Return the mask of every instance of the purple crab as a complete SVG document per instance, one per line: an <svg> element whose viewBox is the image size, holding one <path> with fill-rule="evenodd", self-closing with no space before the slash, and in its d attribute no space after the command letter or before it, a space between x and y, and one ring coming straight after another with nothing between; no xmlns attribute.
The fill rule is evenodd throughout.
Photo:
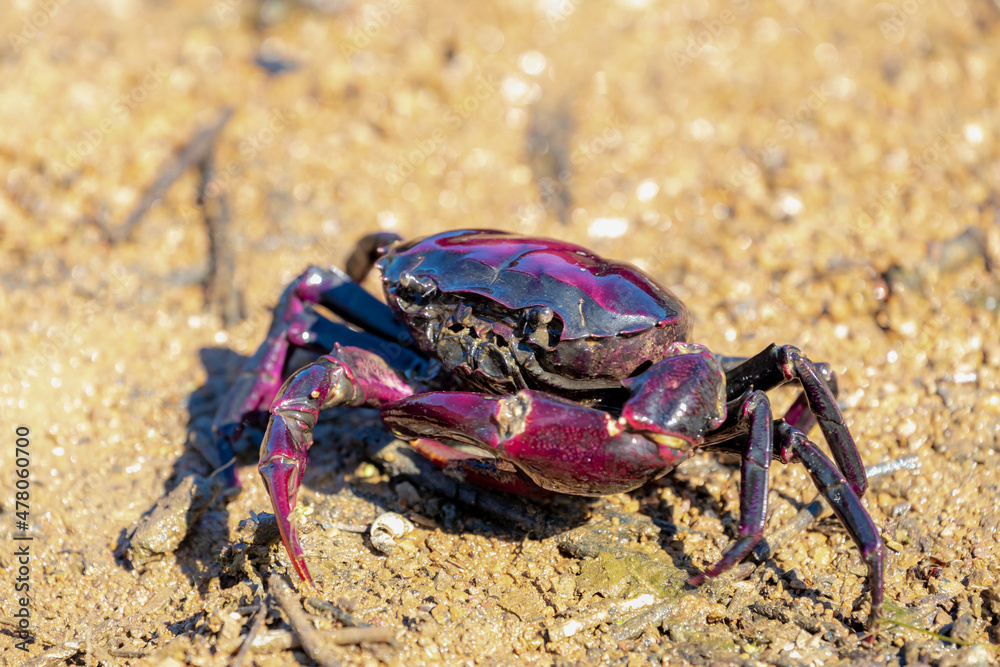
<svg viewBox="0 0 1000 667"><path fill-rule="evenodd" d="M285 547L300 578L312 581L291 517L320 410L343 405L377 407L386 426L452 475L487 487L529 496L553 492L593 496L630 491L663 475L702 448L732 452L742 456L739 535L717 564L690 579L693 585L720 574L742 561L761 539L766 521L771 460L802 463L857 545L866 564L872 600L870 622L879 617L883 601L885 547L860 499L868 484L861 458L836 402L837 382L828 365L812 362L795 347L771 345L752 358L717 356L701 345L687 342L690 316L678 298L635 267L603 259L581 247L561 241L486 230L458 230L404 243L396 234L380 233L363 237L349 259L346 271L310 267L284 290L267 337L222 402L213 427L225 461L248 413L267 409L271 415L261 447L259 469L269 493ZM782 419L774 419L766 391L793 380L803 390ZM386 305L358 285L374 265L381 273ZM285 367L296 347L323 355L298 370ZM806 436L817 421L836 461L836 465ZM346 321L338 323L316 310L317 303ZM474 455L447 442L469 445L482 453Z"/></svg>

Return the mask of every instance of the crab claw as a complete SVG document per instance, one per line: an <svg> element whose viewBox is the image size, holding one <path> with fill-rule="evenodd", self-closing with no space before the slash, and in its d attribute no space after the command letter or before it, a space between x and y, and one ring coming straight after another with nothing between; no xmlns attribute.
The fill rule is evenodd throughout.
<svg viewBox="0 0 1000 667"><path fill-rule="evenodd" d="M297 573L301 579L313 583L312 579L305 562L304 553L301 547L295 527L291 522L291 515L296 503L296 491L299 484L300 475L298 463L282 457L275 457L259 468L268 490L283 543Z"/></svg>
<svg viewBox="0 0 1000 667"><path fill-rule="evenodd" d="M294 432L284 420L279 418L271 422L262 444L261 457L258 468L267 489L284 546L299 577L304 581L313 582L305 561L304 552L299 541L297 531L291 520L291 516L296 506L296 498L306 458L305 449L293 436Z"/></svg>

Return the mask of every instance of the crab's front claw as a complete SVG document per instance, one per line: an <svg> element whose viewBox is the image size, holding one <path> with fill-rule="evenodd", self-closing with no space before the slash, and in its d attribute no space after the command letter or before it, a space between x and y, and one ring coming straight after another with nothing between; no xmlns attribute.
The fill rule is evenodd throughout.
<svg viewBox="0 0 1000 667"><path fill-rule="evenodd" d="M291 517L296 505L296 496L306 467L308 450L313 443L312 433L321 409L343 405L379 407L383 402L389 402L413 394L413 388L377 354L358 348L337 345L331 353L293 373L279 390L271 405L271 416L261 446L258 469L267 487L285 548L300 578L312 583Z"/></svg>
<svg viewBox="0 0 1000 667"><path fill-rule="evenodd" d="M275 457L266 463L259 465L259 470L267 488L275 514L276 521L286 550L299 577L303 580L313 583L305 562L304 553L301 547L295 527L291 521L291 516L296 504L296 494L301 475L298 464L284 457Z"/></svg>
<svg viewBox="0 0 1000 667"><path fill-rule="evenodd" d="M291 516L296 506L296 499L306 461L307 445L304 440L303 428L295 428L294 421L279 415L272 418L262 443L260 460L258 468L269 495L283 543L297 573L301 579L312 583L312 579L305 562L304 554Z"/></svg>

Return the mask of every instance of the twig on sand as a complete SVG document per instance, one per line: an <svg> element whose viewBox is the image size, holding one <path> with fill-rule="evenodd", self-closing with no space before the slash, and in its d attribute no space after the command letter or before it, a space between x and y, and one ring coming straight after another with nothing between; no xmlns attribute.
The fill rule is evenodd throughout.
<svg viewBox="0 0 1000 667"><path fill-rule="evenodd" d="M656 603L659 599L655 595L647 593L628 600L618 601L596 605L577 617L565 620L549 628L547 632L549 641L556 641L570 637L581 631L589 629L606 622L615 622L632 612L642 609Z"/></svg>
<svg viewBox="0 0 1000 667"><path fill-rule="evenodd" d="M336 620L348 627L371 627L370 625L361 621L345 610L327 601L315 597L311 597L306 600L306 604L320 611L327 612Z"/></svg>
<svg viewBox="0 0 1000 667"><path fill-rule="evenodd" d="M212 186L216 179L214 159L216 141L234 112L231 108L224 108L212 122L197 128L190 140L179 149L176 154L161 167L158 174L124 222L116 228L105 231L112 244L129 240L139 223L154 204L165 196L171 187L187 169L197 167L200 173L198 200L207 229L209 244L209 260L204 283L205 299L211 311L219 315L227 327L243 318L243 306L239 292L234 286L236 265L234 245L232 241L228 196L224 189L214 193Z"/></svg>
<svg viewBox="0 0 1000 667"><path fill-rule="evenodd" d="M255 616L252 624L247 634L239 651L232 662L230 667L241 667L244 658L251 648L257 635L264 624L267 614L269 606L269 596L260 605Z"/></svg>
<svg viewBox="0 0 1000 667"><path fill-rule="evenodd" d="M395 632L393 628L368 626L360 627L352 627L320 633L314 629L310 615L302 608L298 595L294 593L284 577L273 573L269 579L269 590L275 597L281 609L285 612L294 631L298 634L303 648L308 655L321 665L339 665L340 661L327 643L345 645L372 642L389 643L393 642Z"/></svg>
<svg viewBox="0 0 1000 667"><path fill-rule="evenodd" d="M298 636L288 630L280 629L262 629L256 636L252 642L249 650L254 653L261 653L265 654L291 650L301 647L301 643Z"/></svg>
<svg viewBox="0 0 1000 667"><path fill-rule="evenodd" d="M314 660L323 667L338 667L341 663L331 647L324 640L323 636L313 627L311 619L301 606L299 598L286 581L282 575L272 573L268 581L269 591L275 598L301 642L303 650Z"/></svg>
<svg viewBox="0 0 1000 667"><path fill-rule="evenodd" d="M336 644L350 644L366 642L379 642L388 643L397 648L401 647L394 636L394 630L389 627L375 627L358 619L348 612L327 601L312 597L306 600L307 605L330 614L348 628L335 631L330 635Z"/></svg>
<svg viewBox="0 0 1000 667"><path fill-rule="evenodd" d="M803 509L792 519L761 541L752 553L752 559L758 563L763 563L806 530L813 522L831 511L826 503L818 498ZM919 468L919 460L917 456L911 455L866 467L866 474L869 481L885 476L904 469L912 470Z"/></svg>
<svg viewBox="0 0 1000 667"><path fill-rule="evenodd" d="M161 169L157 177L125 221L117 228L108 232L112 243L128 240L139 222L156 201L164 196L171 186L188 168L197 164L212 150L217 137L234 112L231 108L225 108L213 122L198 128L191 139L179 150L175 158L167 162Z"/></svg>
<svg viewBox="0 0 1000 667"><path fill-rule="evenodd" d="M189 141L177 152L176 157L164 164L157 177L143 195L139 202L126 219L118 228L107 231L112 243L128 240L137 225L156 201L164 196L175 181L189 168L199 163L205 156L211 152L217 137L234 112L231 108L225 108L212 123L199 127Z"/></svg>
<svg viewBox="0 0 1000 667"><path fill-rule="evenodd" d="M235 245L232 238L230 209L227 194L223 188L218 192L212 192L212 185L215 180L214 150L207 150L198 162L200 177L198 202L202 209L207 229L209 244L209 264L204 286L206 302L212 311L220 316L226 326L239 322L244 315L239 291L234 287L236 267Z"/></svg>

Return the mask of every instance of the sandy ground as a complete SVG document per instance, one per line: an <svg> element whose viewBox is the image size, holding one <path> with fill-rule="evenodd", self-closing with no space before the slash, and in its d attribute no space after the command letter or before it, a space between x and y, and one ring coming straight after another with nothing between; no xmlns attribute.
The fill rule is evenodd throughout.
<svg viewBox="0 0 1000 667"><path fill-rule="evenodd" d="M281 288L310 263L341 263L356 238L381 227L409 237L473 225L566 238L645 269L687 301L695 319L695 340L722 354L751 355L772 341L795 344L839 373L842 407L867 465L914 455L921 466L875 480L865 501L890 550L887 578L888 620L870 640L863 628L869 605L858 552L836 519L823 518L760 565L696 590L682 584L688 575L713 563L736 534L739 473L735 461L701 454L656 484L620 497L525 502L488 497L416 466L367 412L338 411L322 424L302 491L304 542L321 597L370 626L389 628L396 641L326 647L344 664L987 664L996 662L999 626L1000 356L997 267L1000 260L1000 7L986 1L830 2L539 3L379 2L23 1L0 9L0 400L0 534L0 664L229 665L255 621L271 572L289 569L284 552L238 524L270 507L253 461L259 430L241 441L239 498L212 503L177 550L138 568L123 557L128 535L164 494L190 475L211 473L210 416L241 362L261 342ZM108 241L174 152L227 105L236 112L218 140L216 193L228 196L242 320L228 324L206 306L202 286L210 250L191 169L145 215L128 240ZM271 605L244 665L308 665L284 614ZM769 535L787 523L816 492L801 466L773 466ZM387 557L352 529L391 509L418 524ZM16 429L29 432L29 509L15 504ZM21 597L26 597L32 643L16 648ZM28 592L17 592L18 549L29 544ZM325 642L342 621L307 606ZM11 539L22 518L32 541Z"/></svg>

